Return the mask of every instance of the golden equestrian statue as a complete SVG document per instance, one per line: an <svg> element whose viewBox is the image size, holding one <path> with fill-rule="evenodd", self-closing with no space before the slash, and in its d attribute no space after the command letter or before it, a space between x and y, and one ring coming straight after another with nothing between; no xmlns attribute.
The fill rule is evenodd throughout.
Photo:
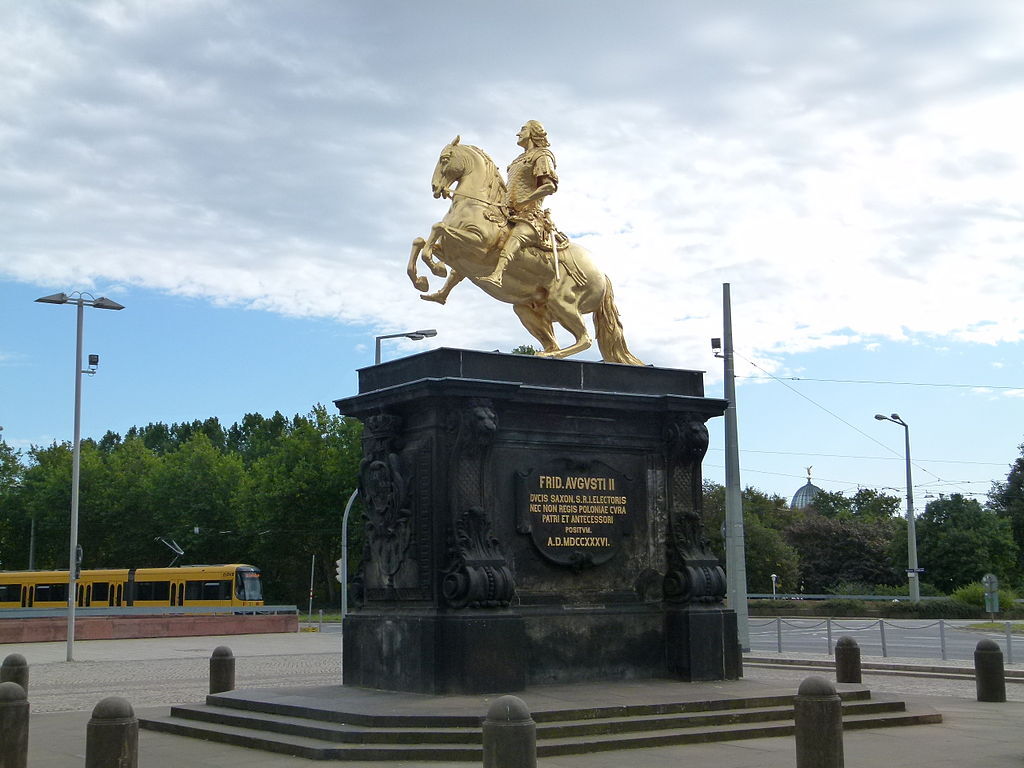
<svg viewBox="0 0 1024 768"><path fill-rule="evenodd" d="M533 119L524 125L516 138L524 151L508 168L508 185L489 156L477 147L461 144L458 136L442 150L430 183L434 197L453 200L443 220L433 225L427 239L415 238L406 271L423 299L444 304L453 288L466 278L494 298L510 304L527 331L542 345L541 356L562 358L584 351L593 344L581 315L592 312L598 346L605 361L635 365L644 365L628 350L609 278L597 267L586 250L572 242L554 227L548 211L540 208L545 197L558 189L555 161L542 125ZM448 278L440 291L430 294L427 278L417 274L417 258L421 258L435 276ZM558 323L573 335L574 343L560 349L552 324Z"/></svg>

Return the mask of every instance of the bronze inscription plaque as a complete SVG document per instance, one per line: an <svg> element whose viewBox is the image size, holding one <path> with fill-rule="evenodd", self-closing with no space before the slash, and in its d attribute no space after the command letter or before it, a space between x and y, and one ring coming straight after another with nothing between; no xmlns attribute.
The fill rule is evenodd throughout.
<svg viewBox="0 0 1024 768"><path fill-rule="evenodd" d="M579 568L598 565L610 560L620 548L622 537L631 531L631 483L628 478L600 462L595 466L574 469L555 466L519 474L519 531L530 534L535 545L545 558L558 564Z"/></svg>

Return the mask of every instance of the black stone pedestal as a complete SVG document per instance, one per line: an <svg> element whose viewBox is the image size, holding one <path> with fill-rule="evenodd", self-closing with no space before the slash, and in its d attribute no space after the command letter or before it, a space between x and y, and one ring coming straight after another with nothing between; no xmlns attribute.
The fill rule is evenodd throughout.
<svg viewBox="0 0 1024 768"><path fill-rule="evenodd" d="M670 609L665 614L665 631L668 671L671 676L690 681L705 681L727 679L736 679L742 676L742 663L739 645L737 641L737 620L734 612L715 607L688 606L684 608Z"/></svg>
<svg viewBox="0 0 1024 768"><path fill-rule="evenodd" d="M709 550L702 523L701 463L707 444L706 419L723 414L726 401L704 397L700 372L441 349L360 370L359 395L336 401L340 411L364 422L364 456L359 469L366 538L362 571L363 601L344 622L343 678L347 685L430 693L512 692L537 683L664 677L686 680L729 679L740 675L735 616L721 607L725 589L724 574Z"/></svg>
<svg viewBox="0 0 1024 768"><path fill-rule="evenodd" d="M524 653L526 639L522 617L508 613L467 613L460 615L361 612L346 616L343 627L343 684L372 688L434 694L457 693L492 693L523 690L526 686Z"/></svg>

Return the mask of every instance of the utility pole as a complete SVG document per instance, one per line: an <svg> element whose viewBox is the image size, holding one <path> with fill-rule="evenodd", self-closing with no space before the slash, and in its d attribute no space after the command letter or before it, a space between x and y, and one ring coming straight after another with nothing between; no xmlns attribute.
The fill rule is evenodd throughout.
<svg viewBox="0 0 1024 768"><path fill-rule="evenodd" d="M739 644L744 651L750 650L743 515L738 452L738 437L730 290L730 284L724 283L723 288L723 326L724 392L728 405L725 414L725 486L726 508L725 520L726 568L728 605L736 613Z"/></svg>

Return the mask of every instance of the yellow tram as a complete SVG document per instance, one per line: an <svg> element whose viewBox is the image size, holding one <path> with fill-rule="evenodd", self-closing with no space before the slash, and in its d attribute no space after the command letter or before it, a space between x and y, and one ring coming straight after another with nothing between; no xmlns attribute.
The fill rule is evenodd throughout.
<svg viewBox="0 0 1024 768"><path fill-rule="evenodd" d="M112 607L131 606L148 607L203 606L248 607L264 605L259 568L244 564L195 565L160 568L144 568L83 570L76 582L76 606L81 607ZM68 604L68 571L0 571L0 609L25 608L62 608Z"/></svg>

